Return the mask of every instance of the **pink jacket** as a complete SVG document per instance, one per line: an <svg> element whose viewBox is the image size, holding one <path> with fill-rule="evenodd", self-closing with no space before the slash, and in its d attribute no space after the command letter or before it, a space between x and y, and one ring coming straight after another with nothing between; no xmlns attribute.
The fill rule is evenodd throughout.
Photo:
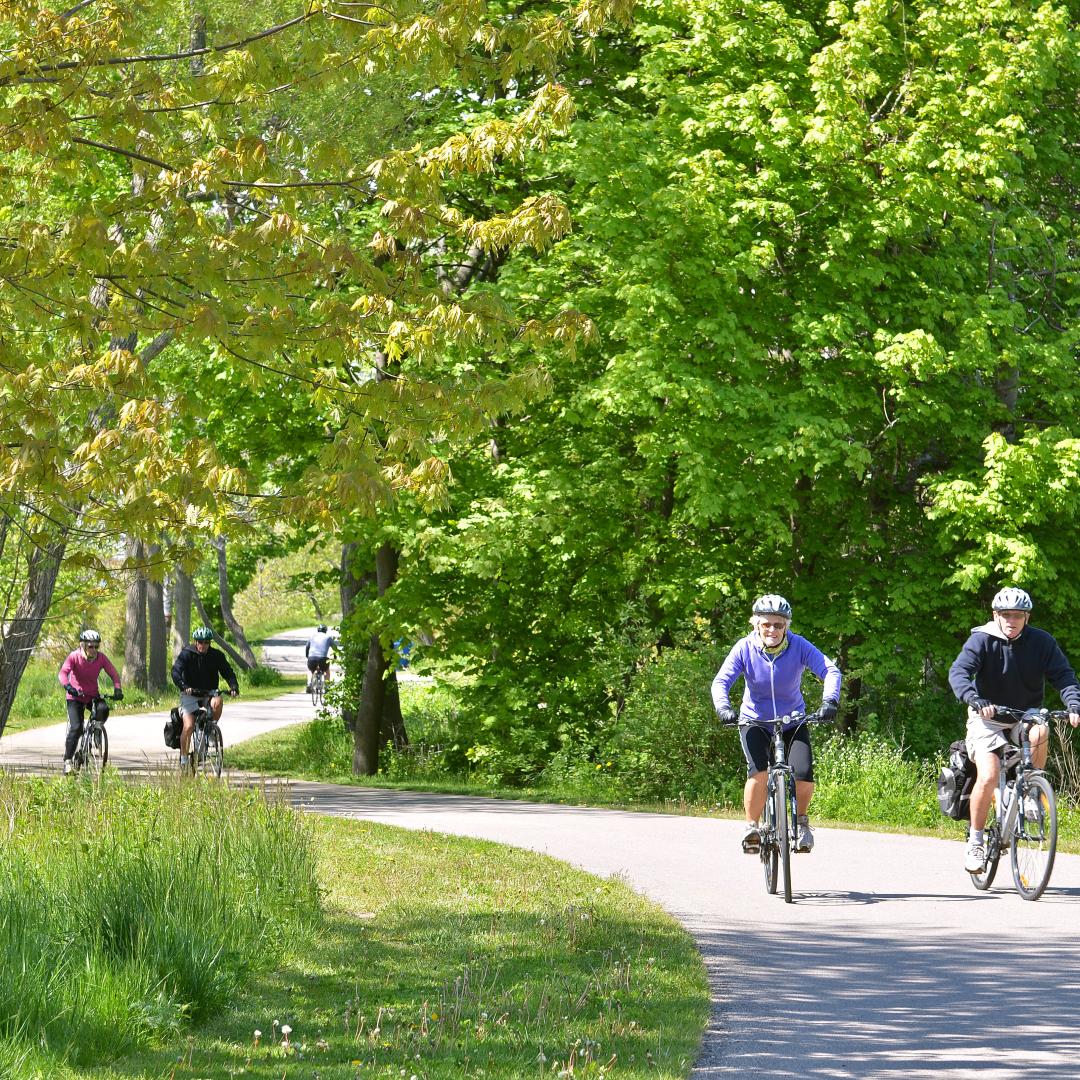
<svg viewBox="0 0 1080 1080"><path fill-rule="evenodd" d="M98 682L99 675L103 668L112 680L115 688L120 690L121 682L120 677L110 660L101 652L93 659L86 658L79 648L68 655L61 668L58 677L61 685L65 686L69 683L79 691L78 700L89 700L99 693ZM70 692L66 698L72 699Z"/></svg>

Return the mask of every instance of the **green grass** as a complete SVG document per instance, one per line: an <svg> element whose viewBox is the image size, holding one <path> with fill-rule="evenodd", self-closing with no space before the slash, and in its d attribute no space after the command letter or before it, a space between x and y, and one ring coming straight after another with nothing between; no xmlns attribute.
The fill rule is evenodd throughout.
<svg viewBox="0 0 1080 1080"><path fill-rule="evenodd" d="M300 941L284 965L254 977L243 994L188 1037L180 1035L154 1051L143 1050L75 1076L96 1080L160 1077L176 1080L240 1077L256 1080L353 1080L371 1077L456 1080L467 1077L531 1078L557 1075L573 1061L574 1077L676 1078L688 1075L707 1018L709 995L702 963L690 939L672 919L616 880L602 881L547 857L484 842L343 820L314 818L326 919L318 934ZM285 1025L291 1028L286 1047L281 1034Z"/></svg>
<svg viewBox="0 0 1080 1080"><path fill-rule="evenodd" d="M112 777L98 787L85 780L61 782L0 776L0 799L10 831L0 852L0 1065L9 1080L58 1075L135 1047L173 1043L192 1020L214 1013L230 1001L251 972L276 966L293 939L310 934L317 917L318 896L313 848L303 823L287 807L271 805L257 794L204 783L125 784Z"/></svg>

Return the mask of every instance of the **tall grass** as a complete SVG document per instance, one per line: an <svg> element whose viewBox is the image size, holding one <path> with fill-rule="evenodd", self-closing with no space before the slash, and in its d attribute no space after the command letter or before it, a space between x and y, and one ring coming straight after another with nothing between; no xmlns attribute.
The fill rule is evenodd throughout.
<svg viewBox="0 0 1080 1080"><path fill-rule="evenodd" d="M152 1045L173 1036L187 1022L224 1003L248 972L275 964L289 940L312 926L319 913L313 851L306 833L291 810L269 804L256 793L235 792L215 784L128 785L115 778L98 788L86 782L1 779L0 802L9 837L0 852L0 1059L12 1080L39 1074L37 1065L18 1066L45 1054L59 1066L101 1059L133 1046Z"/></svg>

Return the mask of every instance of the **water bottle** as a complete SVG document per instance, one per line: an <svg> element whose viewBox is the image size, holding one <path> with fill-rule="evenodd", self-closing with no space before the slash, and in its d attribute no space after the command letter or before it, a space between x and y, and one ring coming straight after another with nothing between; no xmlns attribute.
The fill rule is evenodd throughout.
<svg viewBox="0 0 1080 1080"><path fill-rule="evenodd" d="M1001 818L1004 819L1007 815L1010 800L1012 792L1012 788L1010 785L1006 785L1003 790L1001 813Z"/></svg>

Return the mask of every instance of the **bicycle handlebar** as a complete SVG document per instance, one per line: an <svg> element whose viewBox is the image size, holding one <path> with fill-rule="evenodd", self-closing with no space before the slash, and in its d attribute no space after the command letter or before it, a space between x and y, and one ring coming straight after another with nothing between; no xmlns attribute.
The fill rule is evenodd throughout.
<svg viewBox="0 0 1080 1080"><path fill-rule="evenodd" d="M744 720L741 716L738 722L738 727L751 726L774 729L778 726L783 727L791 723L808 724L830 722L823 719L818 711L809 713L794 713L769 719L758 718Z"/></svg>
<svg viewBox="0 0 1080 1080"><path fill-rule="evenodd" d="M1007 715L1019 720L1026 721L1032 724L1067 720L1070 714L1069 710L1050 710L1043 708L1035 708L1023 710L991 703L996 713Z"/></svg>

